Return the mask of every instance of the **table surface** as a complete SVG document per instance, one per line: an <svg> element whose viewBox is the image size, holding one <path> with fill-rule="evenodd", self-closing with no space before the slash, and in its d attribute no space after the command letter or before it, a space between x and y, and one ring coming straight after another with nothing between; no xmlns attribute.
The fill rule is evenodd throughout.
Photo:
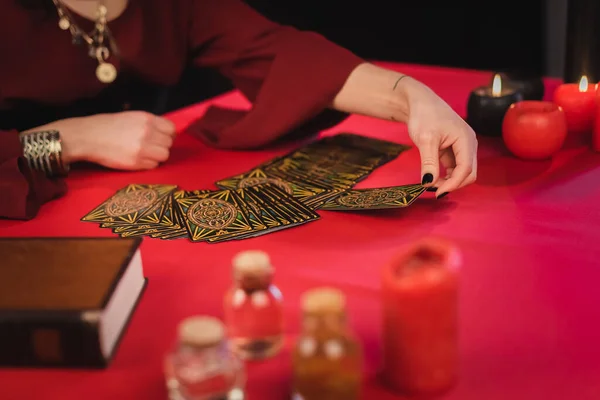
<svg viewBox="0 0 600 400"><path fill-rule="evenodd" d="M22 399L151 400L166 399L162 369L163 356L172 344L178 321L195 313L222 316L222 295L230 284L230 260L237 251L259 248L269 252L277 269L276 281L284 295L289 341L299 329L299 299L303 291L319 285L339 286L347 295L352 325L363 341L366 357L365 399L398 399L379 385L376 375L380 364L380 277L377 269L403 244L430 234L452 239L464 252L460 312L461 379L456 389L441 398L466 400L575 399L600 399L600 292L596 289L600 278L598 241L600 186L600 156L584 146L567 147L551 161L527 162L511 157L498 138L480 138L478 182L438 201L428 194L407 209L372 214L324 212L318 222L252 239L211 245L184 240L166 241L147 239L142 245L143 263L149 284L110 368L100 371L44 370L0 370L0 397L4 400ZM75 170L70 177L68 195L43 207L37 219L28 222L0 221L0 236L109 236L111 231L78 220L116 190L130 183L178 184L185 189L210 189L218 179L234 175L291 149L287 147L253 152L228 152L208 148L185 134L177 137L170 160L157 170L146 172L113 172L92 168ZM488 82L490 73L463 70L381 63L411 75L431 86L463 116L470 89ZM250 400L287 399L290 381L289 348L272 360L248 365ZM359 187L375 187L419 182L419 152L413 148L363 181ZM405 125L354 115L325 134L347 131L409 143ZM246 103L236 92L170 115L181 131L211 104L246 107ZM549 93L557 82L547 81Z"/></svg>

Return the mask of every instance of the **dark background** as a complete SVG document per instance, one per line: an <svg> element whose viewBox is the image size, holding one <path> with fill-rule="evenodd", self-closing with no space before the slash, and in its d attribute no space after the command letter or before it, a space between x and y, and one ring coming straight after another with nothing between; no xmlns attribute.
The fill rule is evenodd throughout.
<svg viewBox="0 0 600 400"><path fill-rule="evenodd" d="M458 0L440 2L424 1L388 0L348 1L334 0L318 1L310 0L300 1L246 0L249 4L266 16L278 22L295 26L301 29L318 31L333 41L353 51L363 57L370 59L482 69L523 68L538 74L544 74L544 38L546 2L541 0L468 1Z"/></svg>
<svg viewBox="0 0 600 400"><path fill-rule="evenodd" d="M272 20L302 29L319 32L332 41L367 59L490 70L516 70L539 76L549 74L546 67L547 17L550 0L507 0L500 2L455 0L450 2L375 0L362 1L336 0L245 0L248 4ZM214 72L191 70L186 72L182 84L170 92L168 108L173 109L219 94L231 88L228 82ZM198 98L197 87L203 87L202 98Z"/></svg>

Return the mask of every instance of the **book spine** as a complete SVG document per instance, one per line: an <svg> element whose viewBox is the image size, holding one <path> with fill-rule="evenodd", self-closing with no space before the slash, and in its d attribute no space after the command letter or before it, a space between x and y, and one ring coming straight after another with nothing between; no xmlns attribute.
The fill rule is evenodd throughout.
<svg viewBox="0 0 600 400"><path fill-rule="evenodd" d="M99 318L84 318L80 313L71 315L57 315L53 317L47 314L40 318L24 315L0 316L0 366L9 367L54 367L77 368L101 368L106 367L106 361L102 354L99 337Z"/></svg>

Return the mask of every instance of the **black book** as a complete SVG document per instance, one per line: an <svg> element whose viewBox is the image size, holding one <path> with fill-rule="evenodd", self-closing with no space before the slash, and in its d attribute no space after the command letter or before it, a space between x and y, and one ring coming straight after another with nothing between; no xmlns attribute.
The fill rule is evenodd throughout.
<svg viewBox="0 0 600 400"><path fill-rule="evenodd" d="M0 240L0 367L37 367L104 368L110 364L127 325L146 286L140 250L141 238L7 238Z"/></svg>

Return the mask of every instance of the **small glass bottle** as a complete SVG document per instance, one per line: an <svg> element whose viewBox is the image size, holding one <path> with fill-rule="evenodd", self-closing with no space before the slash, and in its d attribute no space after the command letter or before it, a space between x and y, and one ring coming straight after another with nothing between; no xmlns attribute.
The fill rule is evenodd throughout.
<svg viewBox="0 0 600 400"><path fill-rule="evenodd" d="M232 262L233 272L233 285L226 294L224 300L224 311L226 324L233 349L242 359L249 360L262 359L276 355L280 350L284 341L283 330L283 318L282 295L279 289L272 283L274 272L269 256L264 251L243 251L235 256Z"/></svg>
<svg viewBox="0 0 600 400"><path fill-rule="evenodd" d="M200 316L187 318L179 325L177 346L165 358L165 369L166 383L170 400L244 400L245 373L243 363L231 352L225 336L225 329L221 321L213 317Z"/></svg>
<svg viewBox="0 0 600 400"><path fill-rule="evenodd" d="M345 301L344 295L338 289L326 288L317 288L305 293L302 300L302 309L303 313L302 330L293 352L293 370L294 400L356 400L360 398L363 362L362 349L359 342L351 331L347 323Z"/></svg>

